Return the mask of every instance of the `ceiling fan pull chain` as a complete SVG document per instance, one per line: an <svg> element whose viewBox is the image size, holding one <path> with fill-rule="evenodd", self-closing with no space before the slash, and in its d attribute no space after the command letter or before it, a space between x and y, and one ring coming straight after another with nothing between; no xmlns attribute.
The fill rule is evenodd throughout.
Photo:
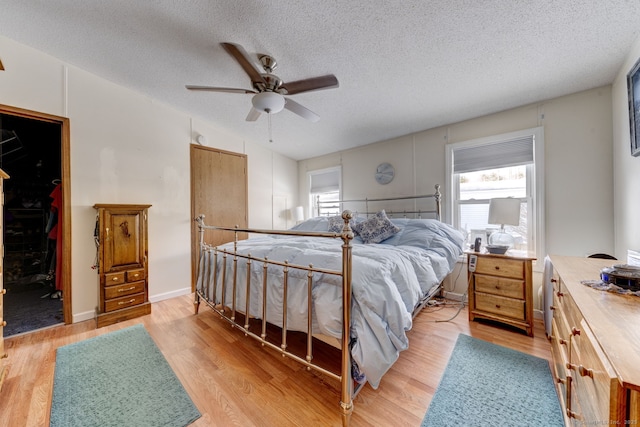
<svg viewBox="0 0 640 427"><path fill-rule="evenodd" d="M267 110L268 122L268 130L269 142L271 143L273 142L272 135L272 129L271 114L269 110Z"/></svg>

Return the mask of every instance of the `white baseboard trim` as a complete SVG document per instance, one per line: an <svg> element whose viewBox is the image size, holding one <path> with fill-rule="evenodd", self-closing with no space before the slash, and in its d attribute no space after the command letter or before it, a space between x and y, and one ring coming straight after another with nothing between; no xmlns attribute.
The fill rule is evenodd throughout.
<svg viewBox="0 0 640 427"><path fill-rule="evenodd" d="M444 298L457 301L467 301L467 297L466 293L462 294L451 292L444 291L443 294Z"/></svg>
<svg viewBox="0 0 640 427"><path fill-rule="evenodd" d="M96 310L93 311L89 311L75 314L71 317L73 318L72 323L76 323L89 320L92 320L96 318Z"/></svg>
<svg viewBox="0 0 640 427"><path fill-rule="evenodd" d="M160 294L153 295L149 297L149 302L153 303L169 299L180 296L185 295L191 294L192 292L190 287L186 288L182 288L171 292Z"/></svg>

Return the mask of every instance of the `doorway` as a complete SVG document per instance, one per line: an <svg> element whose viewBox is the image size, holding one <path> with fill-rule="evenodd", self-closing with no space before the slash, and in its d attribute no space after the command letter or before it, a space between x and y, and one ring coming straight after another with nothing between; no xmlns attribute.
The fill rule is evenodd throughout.
<svg viewBox="0 0 640 427"><path fill-rule="evenodd" d="M28 332L66 322L70 318L69 247L68 197L63 197L68 191L68 153L68 119L0 105L0 168L10 175L4 186L4 213L3 236L4 246L3 273L5 290L3 319L7 322L3 330L5 337Z"/></svg>

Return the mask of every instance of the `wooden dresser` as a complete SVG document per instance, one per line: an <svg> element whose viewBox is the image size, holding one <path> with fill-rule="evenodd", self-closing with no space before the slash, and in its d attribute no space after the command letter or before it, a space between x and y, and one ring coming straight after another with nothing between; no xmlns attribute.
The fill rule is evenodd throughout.
<svg viewBox="0 0 640 427"><path fill-rule="evenodd" d="M0 391L2 390L2 386L7 373L8 368L6 365L7 354L4 348L4 340L3 336L6 323L4 316L3 295L7 292L4 288L3 269L3 256L0 256ZM0 254L4 254L3 238L4 234L3 223L3 206L4 200L3 183L4 179L8 179L9 177L5 172L0 169L0 247Z"/></svg>
<svg viewBox="0 0 640 427"><path fill-rule="evenodd" d="M609 260L559 256L550 256L553 268L552 332L549 338L551 342L554 372L567 426L584 425L640 425L640 297L620 295L591 288L580 283L585 280L599 280L601 269L620 262Z"/></svg>
<svg viewBox="0 0 640 427"><path fill-rule="evenodd" d="M477 318L487 319L503 323L524 330L529 336L533 336L533 302L532 279L532 262L535 258L524 255L499 255L483 253L468 252L469 262L468 278L469 284L468 296L469 302L469 320L473 321ZM474 270L472 258L477 256Z"/></svg>
<svg viewBox="0 0 640 427"><path fill-rule="evenodd" d="M98 210L97 229L99 244L98 254L99 282L99 303L97 317L97 326L101 327L150 313L151 306L148 300L148 247L147 210L151 205L97 204L93 206Z"/></svg>

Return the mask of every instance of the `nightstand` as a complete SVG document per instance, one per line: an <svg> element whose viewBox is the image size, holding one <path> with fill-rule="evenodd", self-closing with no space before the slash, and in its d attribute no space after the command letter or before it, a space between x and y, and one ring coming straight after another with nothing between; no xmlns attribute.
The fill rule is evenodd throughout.
<svg viewBox="0 0 640 427"><path fill-rule="evenodd" d="M512 326L524 330L529 336L533 337L533 302L532 279L532 262L536 258L511 254L500 255L484 253L467 252L469 261L468 278L469 320L472 321L478 318L491 320ZM476 257L474 262L472 257Z"/></svg>

